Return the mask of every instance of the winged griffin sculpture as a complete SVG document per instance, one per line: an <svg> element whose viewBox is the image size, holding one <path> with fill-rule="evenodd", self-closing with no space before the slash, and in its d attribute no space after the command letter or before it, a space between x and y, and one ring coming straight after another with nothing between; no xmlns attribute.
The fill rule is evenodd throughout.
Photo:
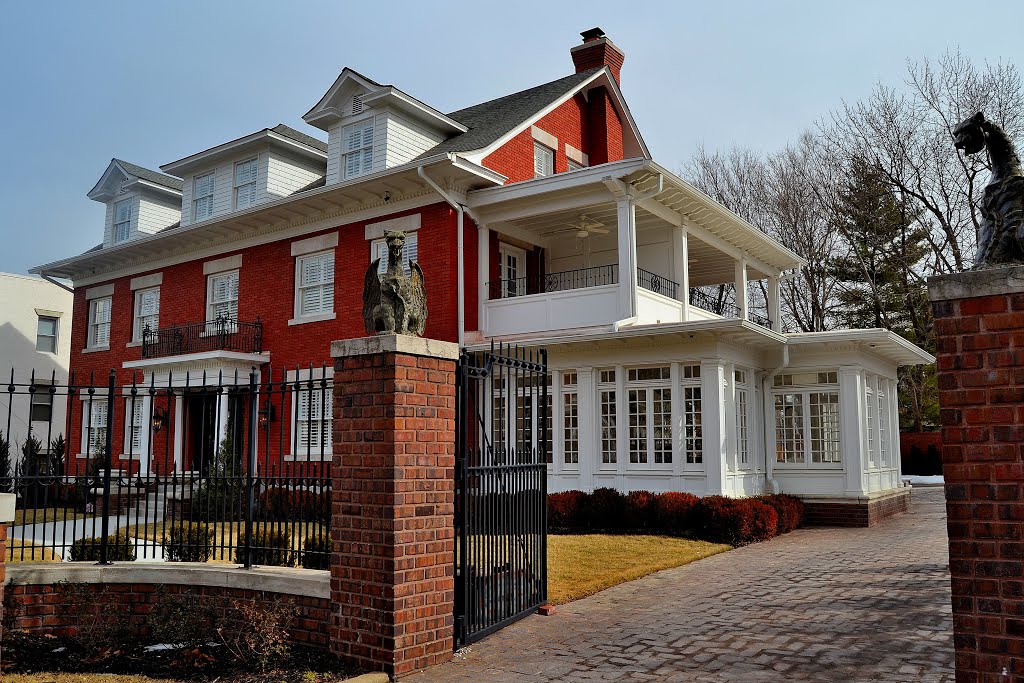
<svg viewBox="0 0 1024 683"><path fill-rule="evenodd" d="M423 274L418 262L410 262L410 274L406 275L403 265L404 232L384 232L388 252L387 271L379 276L380 258L373 261L367 269L364 280L363 307L363 316L367 333L380 335L387 334L409 334L423 336L427 314L426 298Z"/></svg>

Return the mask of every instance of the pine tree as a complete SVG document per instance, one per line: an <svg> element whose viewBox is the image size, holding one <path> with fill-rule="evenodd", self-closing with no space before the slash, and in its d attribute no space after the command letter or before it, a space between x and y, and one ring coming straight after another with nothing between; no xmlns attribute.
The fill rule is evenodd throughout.
<svg viewBox="0 0 1024 683"><path fill-rule="evenodd" d="M9 440L5 438L3 432L0 430L0 493L8 493L13 492L13 475L10 458L10 445Z"/></svg>

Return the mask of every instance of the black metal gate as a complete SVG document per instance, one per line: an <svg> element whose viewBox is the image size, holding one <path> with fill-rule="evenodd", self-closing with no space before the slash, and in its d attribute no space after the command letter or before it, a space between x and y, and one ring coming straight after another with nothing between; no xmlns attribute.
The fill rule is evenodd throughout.
<svg viewBox="0 0 1024 683"><path fill-rule="evenodd" d="M455 640L457 648L477 640L536 610L547 598L546 502L547 492L546 473L550 443L549 379L546 350L528 351L512 347L492 347L490 351L462 352L457 370L456 519L457 548L455 574Z"/></svg>

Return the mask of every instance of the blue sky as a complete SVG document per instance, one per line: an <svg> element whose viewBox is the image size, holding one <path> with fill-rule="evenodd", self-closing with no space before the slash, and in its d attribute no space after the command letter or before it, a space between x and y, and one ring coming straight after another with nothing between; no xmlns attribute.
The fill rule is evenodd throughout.
<svg viewBox="0 0 1024 683"><path fill-rule="evenodd" d="M975 61L1003 59L1024 65L1024 45L1016 29L1001 32L991 44L985 32L987 25L1024 26L1024 2L985 3L985 9L966 11L968 2L655 2L407 2L349 2L129 2L22 3L0 1L0 111L2 163L0 167L0 271L25 272L29 267L84 251L102 240L103 206L84 196L114 156L152 168L280 121L310 132L301 119L346 65L402 89L446 112L572 73L569 51L583 30L598 25L624 50L623 90L656 161L677 169L701 143L713 149L740 144L763 150L776 149L843 102L866 96L877 81L900 85L908 58L936 57L955 47Z"/></svg>

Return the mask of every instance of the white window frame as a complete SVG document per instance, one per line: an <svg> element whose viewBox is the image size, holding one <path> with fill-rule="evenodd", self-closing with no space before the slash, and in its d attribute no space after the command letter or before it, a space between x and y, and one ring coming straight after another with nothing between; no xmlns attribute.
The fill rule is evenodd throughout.
<svg viewBox="0 0 1024 683"><path fill-rule="evenodd" d="M684 363L679 366L679 412L681 423L681 440L680 465L684 470L699 471L703 470L703 406L702 365L693 363Z"/></svg>
<svg viewBox="0 0 1024 683"><path fill-rule="evenodd" d="M215 322L219 316L214 314L215 306L222 304L234 304L234 316L228 318L237 322L238 317L239 289L239 269L233 269L214 273L210 273L207 277L206 313L208 322ZM234 298L216 302L213 299L215 278L223 277L233 275L235 279L235 294ZM230 326L230 331L234 332L234 326Z"/></svg>
<svg viewBox="0 0 1024 683"><path fill-rule="evenodd" d="M334 249L312 253L296 256L295 264L294 314L295 320L324 319L335 319L335 280L336 262ZM318 282L312 283L303 283L304 265L313 260L329 262L329 268L321 267L321 272L328 274ZM303 306L305 290L319 289L321 306L318 310L306 311ZM330 300L329 305L325 305L328 291Z"/></svg>
<svg viewBox="0 0 1024 683"><path fill-rule="evenodd" d="M50 391L53 386L49 380L36 379L34 384L32 393L30 397L29 416L29 422L52 423L54 403L54 394ZM37 407L42 407L45 406L48 414L47 419L42 420L35 418L35 411ZM47 400L37 400L43 396ZM48 444L43 444L44 448L48 449Z"/></svg>
<svg viewBox="0 0 1024 683"><path fill-rule="evenodd" d="M80 450L79 458L88 458L103 457L106 446L106 435L108 402L106 397L98 398L94 395L90 396L83 393L81 397L82 405L82 416ZM102 405L102 410L98 407Z"/></svg>
<svg viewBox="0 0 1024 683"><path fill-rule="evenodd" d="M112 296L94 298L89 301L89 326L87 332L87 349L93 350L98 349L110 349L112 310ZM104 336L100 334L100 330L105 330L106 343L99 343L98 340ZM105 304L105 316L99 315L101 304ZM104 321L98 318L105 317Z"/></svg>
<svg viewBox="0 0 1024 683"><path fill-rule="evenodd" d="M580 423L579 378L578 372L573 369L561 371L558 402L561 413L561 437L560 441L561 469L568 471L578 471L580 455Z"/></svg>
<svg viewBox="0 0 1024 683"><path fill-rule="evenodd" d="M618 442L619 438L618 401L619 395L617 377L623 370L617 367L610 368L600 368L595 371L596 378L597 438L599 457L598 466L602 469L618 469Z"/></svg>
<svg viewBox="0 0 1024 683"><path fill-rule="evenodd" d="M418 232L414 232L405 233L405 241L403 247L403 268L407 275L411 272L410 262L418 261ZM388 254L386 241L383 237L371 241L371 262L379 258L380 262L378 265L378 274L382 274L386 273L388 264Z"/></svg>
<svg viewBox="0 0 1024 683"><path fill-rule="evenodd" d="M346 125L342 129L341 147L342 151L340 162L342 179L346 180L366 175L373 171L373 147L375 135L374 119L371 117L364 120ZM352 137L354 133L358 133L359 137L358 143L353 142ZM350 161L354 161L358 168L349 168Z"/></svg>
<svg viewBox="0 0 1024 683"><path fill-rule="evenodd" d="M128 198L115 202L113 209L112 228L112 243L119 244L127 241L131 238L131 233L133 214L133 198ZM119 215L119 211L123 208L127 214L123 218ZM122 227L124 232L123 237L121 234Z"/></svg>
<svg viewBox="0 0 1024 683"><path fill-rule="evenodd" d="M838 379L838 373L834 370L804 370L800 369L785 374L794 377L791 383L775 384L771 391L771 410L774 448L772 456L773 468L794 470L811 469L839 470L843 468L842 442L840 425L843 406ZM799 455L801 459L794 462L778 461L780 440L779 435L780 428L777 411L777 396L791 395L799 397L799 402L792 405L799 406L801 412L798 433L794 433L794 441L799 438ZM835 405L833 429L826 431L823 425L817 428L822 431L822 439L814 439L814 428L812 424L811 401L811 394L825 394L836 400L820 405ZM815 442L828 443L835 441L833 454L834 460L824 461L824 457L828 454L828 449L820 452L821 461L815 462ZM815 375L820 379L829 380L818 383L803 382L811 375Z"/></svg>
<svg viewBox="0 0 1024 683"><path fill-rule="evenodd" d="M626 376L627 459L626 468L632 470L673 470L675 455L672 418L672 403L676 398L672 380L671 365L665 365L630 367L625 368ZM631 397L635 391L638 396L643 393L644 409L642 417L637 413L637 423L633 425L634 415L631 404ZM633 378L632 373L657 369L661 373L660 377L647 379ZM659 413L655 412L655 403L659 400L665 403L667 392L667 413L664 409ZM633 442L643 440L645 444L645 450L634 452ZM643 429L643 437L633 436ZM662 449L655 448L658 441L662 442ZM660 426L660 436L655 435Z"/></svg>
<svg viewBox="0 0 1024 683"><path fill-rule="evenodd" d="M534 178L551 176L555 174L554 166L555 150L540 142L535 140L534 143Z"/></svg>
<svg viewBox="0 0 1024 683"><path fill-rule="evenodd" d="M333 456L332 430L333 426L332 414L333 410L333 377L334 371L332 367L321 367L287 372L286 379L290 388L289 397L290 408L289 449L290 453L284 456L285 461L299 461L322 462L330 461ZM315 419L301 416L300 410L304 401L321 404ZM322 434L322 447L311 448L311 440L304 445L300 442L303 435L315 437ZM305 425L309 423L320 423L316 434L311 434Z"/></svg>
<svg viewBox="0 0 1024 683"><path fill-rule="evenodd" d="M567 159L567 170L570 172L580 170L587 167L582 164L571 159Z"/></svg>
<svg viewBox="0 0 1024 683"><path fill-rule="evenodd" d="M259 165L259 156L236 162L233 168L233 203L235 211L251 208L257 204ZM240 178L240 171L244 170L248 167L247 173L245 177ZM241 197L245 197L245 201L239 201Z"/></svg>
<svg viewBox="0 0 1024 683"><path fill-rule="evenodd" d="M200 175L194 176L193 180L192 195L192 216L193 222L199 222L213 217L214 213L215 171L211 171ZM199 194L200 183L208 179L209 183L208 193ZM200 202L204 202L204 209L200 211Z"/></svg>
<svg viewBox="0 0 1024 683"><path fill-rule="evenodd" d="M143 333L145 326L145 319L150 318L155 318L155 324L150 327L151 332L156 332L159 328L160 286L147 288L134 291L133 314L133 335L132 339L137 342L142 341ZM143 315L141 310L143 295L155 293L155 311L149 314Z"/></svg>
<svg viewBox="0 0 1024 683"><path fill-rule="evenodd" d="M37 330L35 351L42 353L49 353L56 354L59 347L59 336L60 318L55 316L41 315L37 315ZM39 326L45 321L52 321L53 325L53 334L43 334ZM40 345L40 339L48 340L47 345L52 347L52 349L45 348L41 350Z"/></svg>
<svg viewBox="0 0 1024 683"><path fill-rule="evenodd" d="M753 394L749 379L751 370L735 369L734 374L734 395L736 446L736 470L748 470L753 468L750 445L750 439L752 419L751 402Z"/></svg>
<svg viewBox="0 0 1024 683"><path fill-rule="evenodd" d="M501 297L505 298L524 295L528 291L525 286L520 290L518 280L522 279L526 282L527 274L527 267L526 263L527 253L525 249L501 242L499 246L499 280L501 284ZM516 259L516 270L514 274L509 266L508 259Z"/></svg>
<svg viewBox="0 0 1024 683"><path fill-rule="evenodd" d="M148 462L151 421L149 406L150 397L141 393L133 397L127 392L124 397L125 406L124 431L124 439L122 459L130 459ZM139 436L136 444L134 438L136 431Z"/></svg>

